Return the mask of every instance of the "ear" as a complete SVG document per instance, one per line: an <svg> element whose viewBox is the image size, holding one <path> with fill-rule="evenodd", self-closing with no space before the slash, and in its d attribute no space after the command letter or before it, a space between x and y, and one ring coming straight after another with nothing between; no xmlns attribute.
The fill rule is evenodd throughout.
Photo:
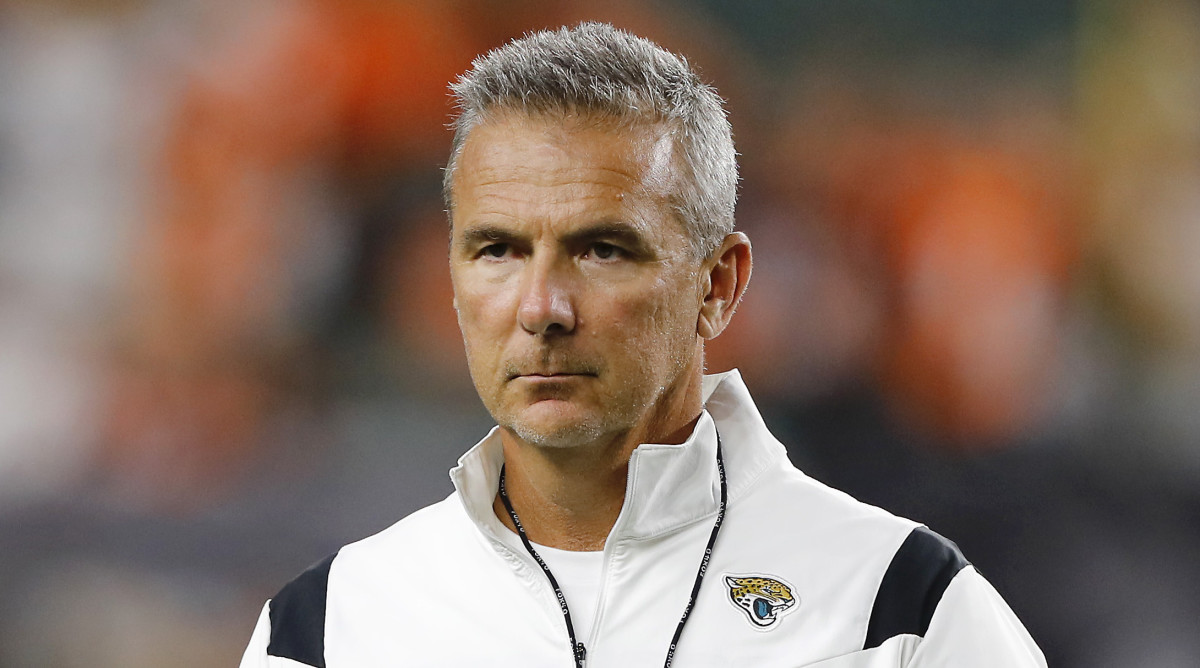
<svg viewBox="0 0 1200 668"><path fill-rule="evenodd" d="M716 338L727 326L749 283L752 266L751 243L743 232L735 232L728 235L709 259L703 265L703 296L698 317L697 332L703 339L710 340Z"/></svg>

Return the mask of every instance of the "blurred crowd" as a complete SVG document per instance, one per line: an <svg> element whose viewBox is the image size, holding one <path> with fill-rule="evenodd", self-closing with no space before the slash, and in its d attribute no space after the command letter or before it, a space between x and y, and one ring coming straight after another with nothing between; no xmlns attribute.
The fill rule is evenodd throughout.
<svg viewBox="0 0 1200 668"><path fill-rule="evenodd" d="M591 19L609 21L685 54L727 99L743 172L738 222L755 243L755 276L738 318L708 352L711 370L739 367L793 460L813 476L949 535L1012 604L1055 667L1194 666L1200 661L1200 162L1200 5L1191 0L967 1L939 6L871 0L242 0L0 0L0 666L235 666L264 599L306 565L450 492L446 469L491 426L471 387L451 304L440 179L449 144L447 84L480 53L526 31Z"/></svg>

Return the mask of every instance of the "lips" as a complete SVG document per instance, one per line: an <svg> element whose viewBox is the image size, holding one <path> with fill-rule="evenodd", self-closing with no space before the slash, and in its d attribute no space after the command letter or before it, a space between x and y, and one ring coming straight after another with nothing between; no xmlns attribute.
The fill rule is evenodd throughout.
<svg viewBox="0 0 1200 668"><path fill-rule="evenodd" d="M522 377L531 379L546 378L566 378L582 376L598 376L598 366L576 360L551 360L541 359L511 362L505 365L504 371L507 381Z"/></svg>
<svg viewBox="0 0 1200 668"><path fill-rule="evenodd" d="M587 376L595 376L596 374L588 372L548 372L537 371L533 372L511 374L508 379L519 378L528 378L535 379L544 378L548 379L557 378L565 378Z"/></svg>

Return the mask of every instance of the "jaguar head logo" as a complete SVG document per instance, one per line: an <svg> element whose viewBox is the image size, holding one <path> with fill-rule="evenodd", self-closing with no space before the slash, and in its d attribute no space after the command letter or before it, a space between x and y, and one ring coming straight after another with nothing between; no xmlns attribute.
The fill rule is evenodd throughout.
<svg viewBox="0 0 1200 668"><path fill-rule="evenodd" d="M775 626L783 614L793 609L797 602L791 587L779 579L760 575L734 576L727 575L724 580L728 588L730 601L739 609L743 611L756 629L767 630Z"/></svg>

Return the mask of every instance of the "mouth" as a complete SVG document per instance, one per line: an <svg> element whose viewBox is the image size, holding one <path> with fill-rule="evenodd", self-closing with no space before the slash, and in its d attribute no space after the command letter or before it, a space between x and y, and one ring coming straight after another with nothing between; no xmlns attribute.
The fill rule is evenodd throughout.
<svg viewBox="0 0 1200 668"><path fill-rule="evenodd" d="M566 355L552 355L548 354L529 355L524 359L511 360L503 366L504 377L506 381L521 379L534 382L567 381L574 379L599 376L600 365L585 359L567 357Z"/></svg>
<svg viewBox="0 0 1200 668"><path fill-rule="evenodd" d="M552 380L559 379L563 380L572 378L587 377L594 377L596 373L584 372L544 372L539 371L535 372L515 373L509 375L509 380L520 378L537 381L538 380Z"/></svg>

